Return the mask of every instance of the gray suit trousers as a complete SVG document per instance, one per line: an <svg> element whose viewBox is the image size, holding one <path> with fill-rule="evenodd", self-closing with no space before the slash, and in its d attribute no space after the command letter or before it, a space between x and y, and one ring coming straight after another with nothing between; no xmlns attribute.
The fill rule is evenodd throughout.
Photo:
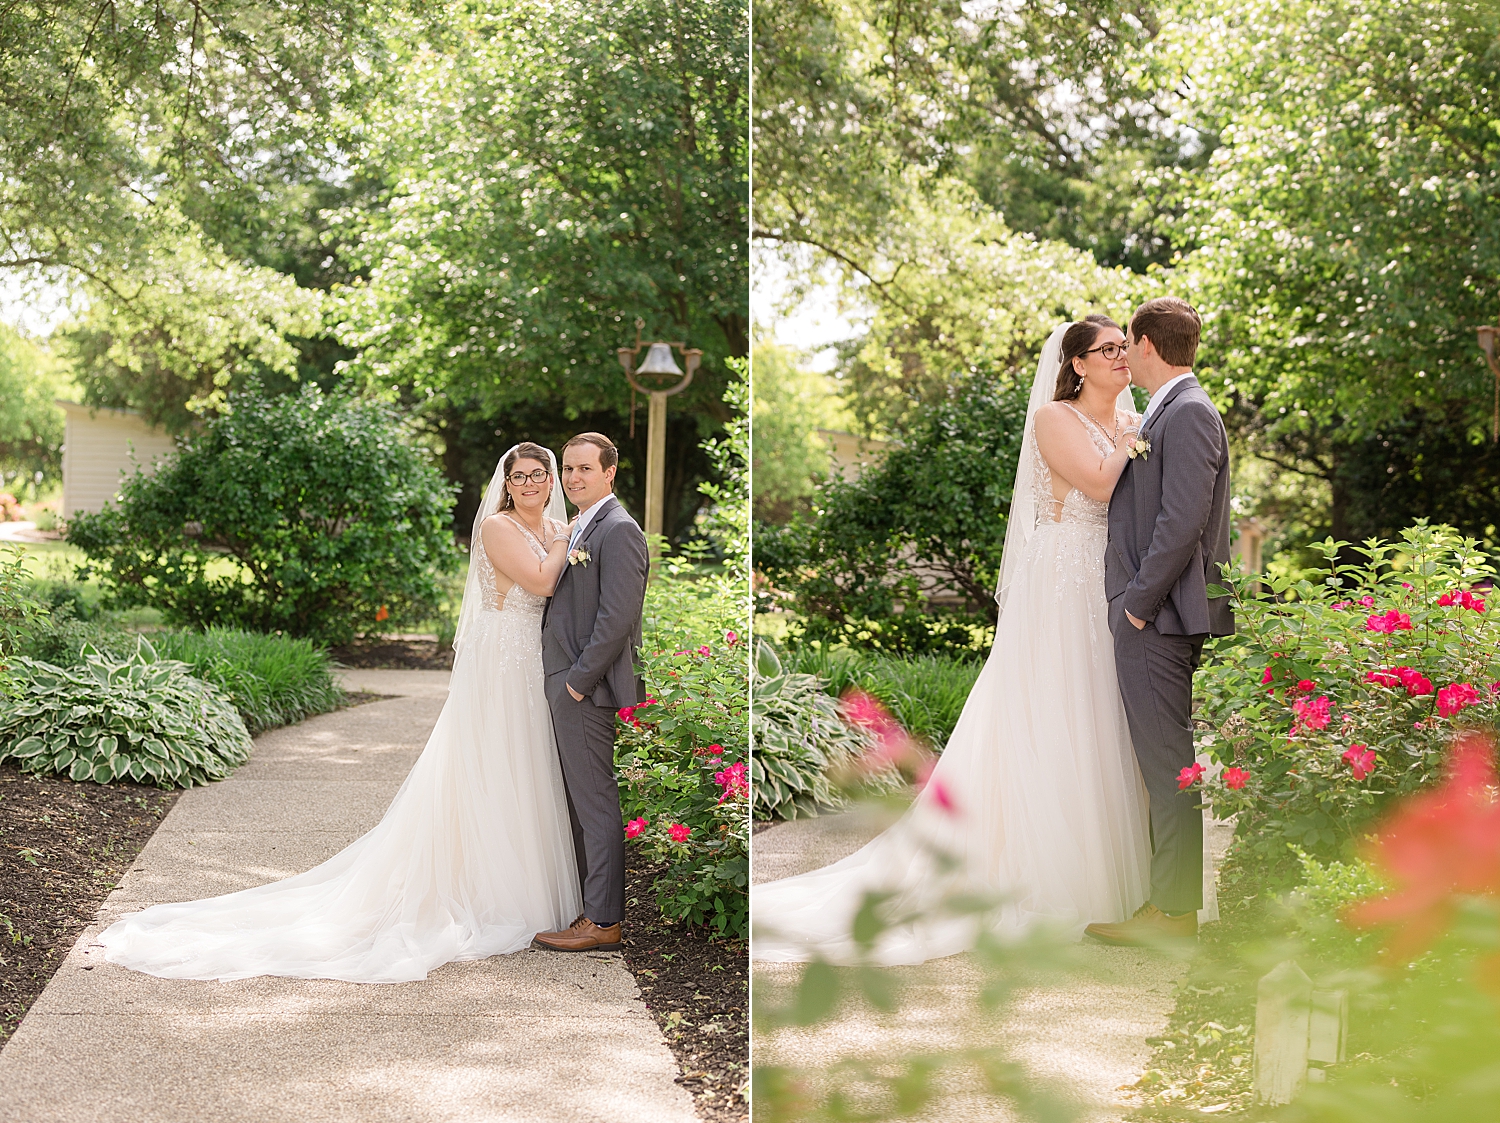
<svg viewBox="0 0 1500 1123"><path fill-rule="evenodd" d="M618 784L614 769L615 710L597 706L588 699L576 702L567 691L568 667L545 676L545 693L550 707L563 774L585 915L602 927L624 919L625 852Z"/></svg>
<svg viewBox="0 0 1500 1123"><path fill-rule="evenodd" d="M1114 641L1117 674L1132 740L1149 798L1152 849L1150 902L1163 912L1176 915L1202 908L1202 868L1203 828L1200 793L1195 789L1178 791L1178 774L1195 761L1191 716L1193 674L1199 664L1206 636L1163 635L1151 623L1139 630L1126 619L1123 595L1109 602L1109 621Z"/></svg>

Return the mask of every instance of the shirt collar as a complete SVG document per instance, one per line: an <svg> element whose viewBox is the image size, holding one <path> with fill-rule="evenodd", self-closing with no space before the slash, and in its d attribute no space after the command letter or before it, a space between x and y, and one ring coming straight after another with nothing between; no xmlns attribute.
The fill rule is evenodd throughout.
<svg viewBox="0 0 1500 1123"><path fill-rule="evenodd" d="M1193 377L1193 372L1189 371L1175 377L1160 387L1155 393L1151 395L1143 416L1143 422L1150 417L1160 403L1164 401L1170 389L1185 380Z"/></svg>
<svg viewBox="0 0 1500 1123"><path fill-rule="evenodd" d="M577 526L575 532L575 539L581 537L595 517L599 514L611 496L607 495L578 516Z"/></svg>

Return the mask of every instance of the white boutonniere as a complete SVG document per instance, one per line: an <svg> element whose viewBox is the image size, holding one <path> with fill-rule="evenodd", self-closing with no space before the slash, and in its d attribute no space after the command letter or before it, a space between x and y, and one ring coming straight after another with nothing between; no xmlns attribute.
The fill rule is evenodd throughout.
<svg viewBox="0 0 1500 1123"><path fill-rule="evenodd" d="M581 564L586 567L591 559L591 555L585 547L579 546L569 551L567 558L569 566Z"/></svg>
<svg viewBox="0 0 1500 1123"><path fill-rule="evenodd" d="M1131 442L1128 447L1128 456L1131 460L1138 458L1143 460L1147 460L1152 447L1148 439L1138 438Z"/></svg>

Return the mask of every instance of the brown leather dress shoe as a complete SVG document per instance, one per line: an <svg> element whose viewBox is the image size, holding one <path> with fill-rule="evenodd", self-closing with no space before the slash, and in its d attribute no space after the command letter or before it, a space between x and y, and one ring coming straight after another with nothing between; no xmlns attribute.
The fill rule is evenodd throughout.
<svg viewBox="0 0 1500 1123"><path fill-rule="evenodd" d="M621 946L621 923L600 927L586 916L580 915L566 930L537 934L534 938L535 943L553 950L572 952L596 950L618 950Z"/></svg>
<svg viewBox="0 0 1500 1123"><path fill-rule="evenodd" d="M1143 947L1172 947L1195 942L1197 934L1197 911L1169 916L1148 902L1136 911L1130 920L1118 923L1094 923L1085 928L1085 935L1103 943L1116 946Z"/></svg>

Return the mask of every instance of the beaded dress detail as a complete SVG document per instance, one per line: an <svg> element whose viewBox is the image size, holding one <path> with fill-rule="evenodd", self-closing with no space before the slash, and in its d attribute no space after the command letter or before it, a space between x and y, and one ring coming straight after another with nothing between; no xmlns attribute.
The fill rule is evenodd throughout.
<svg viewBox="0 0 1500 1123"><path fill-rule="evenodd" d="M986 921L997 934L1014 934L1044 923L1077 938L1090 921L1127 919L1149 894L1149 841L1146 797L1119 692L1103 587L1108 505L1072 489L1061 501L1052 494L1052 474L1033 435L1023 453L1034 458L1038 517L1006 594L991 651L929 781L900 821L855 853L829 867L753 887L753 957L762 960L856 962L866 958L850 938L854 917L870 892L891 895L882 908L892 922L867 958L888 965L917 963L967 950L978 937L978 920L946 909L944 899L973 890L1005 899ZM1113 451L1108 437L1079 413L1102 456ZM945 873L945 859L953 859L957 874Z"/></svg>
<svg viewBox="0 0 1500 1123"><path fill-rule="evenodd" d="M540 633L545 599L516 585L502 596L485 550L473 551L482 595L474 626L457 651L446 701L428 741L379 823L337 855L305 873L216 898L154 906L120 919L100 936L107 960L167 978L231 979L262 975L381 982L417 981L443 963L523 950L538 931L562 929L581 911L581 894L561 770L543 685ZM528 534L533 553L545 558L547 548Z"/></svg>

